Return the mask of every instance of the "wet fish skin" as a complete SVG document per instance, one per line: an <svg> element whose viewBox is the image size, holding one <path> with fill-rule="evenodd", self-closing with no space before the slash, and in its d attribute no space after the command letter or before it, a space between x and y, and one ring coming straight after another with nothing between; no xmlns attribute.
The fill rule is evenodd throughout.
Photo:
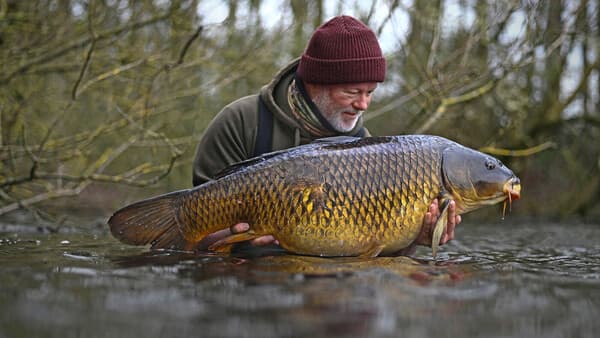
<svg viewBox="0 0 600 338"><path fill-rule="evenodd" d="M219 244L227 245L268 234L273 235L286 250L301 254L327 256L373 256L393 253L411 244L420 233L423 219L432 200L436 198L457 200L457 209L461 210L461 190L468 190L468 182L445 187L444 177L449 176L442 167L444 152L452 148L457 153L474 151L441 137L413 135L383 137L331 139L270 154L244 162L232 168L220 178L189 190L184 190L136 203L117 211L109 221L113 234L122 241L133 244L152 244L153 248L161 248L193 250L199 241L209 234L242 221L252 225L249 232L231 237ZM506 167L501 176L503 182L494 182L498 187L503 186L515 175ZM504 199L505 191L494 192L495 203ZM477 152L477 156L488 156Z"/></svg>
<svg viewBox="0 0 600 338"><path fill-rule="evenodd" d="M187 196L180 218L187 226L183 232L191 242L198 241L213 230L202 232L194 225L215 223L227 227L240 221L248 221L256 235L273 234L284 248L297 253L336 256L358 255L374 250L389 252L408 246L418 236L424 213L440 189L439 168L436 152L416 140L399 143L393 142L374 142L368 144L369 139L346 143L320 144L282 153L275 157L247 167L212 183L204 189L195 190ZM213 209L222 210L215 221Z"/></svg>

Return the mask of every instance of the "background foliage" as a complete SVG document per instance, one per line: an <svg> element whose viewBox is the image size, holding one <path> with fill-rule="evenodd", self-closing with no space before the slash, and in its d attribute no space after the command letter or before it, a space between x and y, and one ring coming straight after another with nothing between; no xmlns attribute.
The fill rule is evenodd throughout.
<svg viewBox="0 0 600 338"><path fill-rule="evenodd" d="M242 96L257 92L281 66L300 55L313 29L333 15L350 14L363 20L379 34L389 66L385 86L380 86L366 120L373 134L431 133L445 136L496 155L516 171L523 181L523 199L514 205L514 213L530 216L599 218L600 185L598 36L599 32L598 0L547 1L389 0L370 1L230 0L150 1L0 0L0 216L22 208L54 219L81 211L107 216L114 209L136 199L191 186L191 161L197 142L210 120L224 105Z"/></svg>

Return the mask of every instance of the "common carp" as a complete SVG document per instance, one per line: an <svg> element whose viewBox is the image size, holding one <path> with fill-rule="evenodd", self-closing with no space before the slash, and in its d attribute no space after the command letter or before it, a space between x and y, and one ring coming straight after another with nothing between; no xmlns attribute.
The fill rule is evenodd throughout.
<svg viewBox="0 0 600 338"><path fill-rule="evenodd" d="M250 223L250 231L232 235L212 245L211 250L225 251L235 243L271 234L285 250L298 254L324 256L372 256L391 254L405 248L415 241L421 230L424 217L432 200L439 198L442 212L434 228L432 247L434 257L447 221L448 202L454 199L458 215L488 205L520 198L520 180L497 159L441 137L424 135L408 135L360 138L338 137L322 139L310 144L271 153L233 165L216 179L191 189L177 191L137 202L118 210L108 221L112 234L124 243L139 245L150 244L155 249L194 250L205 236L240 222Z"/></svg>

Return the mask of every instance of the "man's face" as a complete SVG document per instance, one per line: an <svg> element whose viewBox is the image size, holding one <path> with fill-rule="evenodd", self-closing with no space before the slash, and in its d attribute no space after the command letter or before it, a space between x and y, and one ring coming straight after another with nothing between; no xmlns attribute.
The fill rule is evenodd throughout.
<svg viewBox="0 0 600 338"><path fill-rule="evenodd" d="M366 83L347 84L325 85L307 85L310 97L326 119L337 132L346 132L350 131L355 127L358 120L362 114L368 107L371 101L372 92L377 88L377 82L370 82Z"/></svg>

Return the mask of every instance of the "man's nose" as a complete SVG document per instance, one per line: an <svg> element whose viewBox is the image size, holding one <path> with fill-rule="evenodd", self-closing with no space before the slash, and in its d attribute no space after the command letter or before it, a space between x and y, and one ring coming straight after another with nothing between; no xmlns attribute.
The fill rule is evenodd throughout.
<svg viewBox="0 0 600 338"><path fill-rule="evenodd" d="M359 97L354 100L352 104L353 108L359 110L363 111L367 110L368 107L370 103L370 96L367 94L361 94Z"/></svg>

